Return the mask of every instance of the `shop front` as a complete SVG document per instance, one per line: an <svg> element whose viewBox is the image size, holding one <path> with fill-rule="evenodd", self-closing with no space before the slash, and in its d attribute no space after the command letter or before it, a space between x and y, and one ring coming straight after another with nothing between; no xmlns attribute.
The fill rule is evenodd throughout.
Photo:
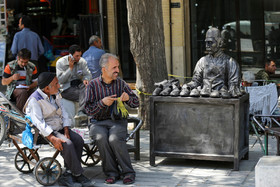
<svg viewBox="0 0 280 187"><path fill-rule="evenodd" d="M248 70L255 73L260 69L264 68L265 57L275 60L277 66L280 66L280 29L279 25L280 21L280 1L276 0L236 0L232 1L220 0L190 0L190 14L191 36L191 55L191 67L194 68L196 63L199 58L205 55L205 44L204 40L207 29L212 26L219 28L224 33L228 33L226 52L237 60L243 72Z"/></svg>
<svg viewBox="0 0 280 187"><path fill-rule="evenodd" d="M166 61L168 69L168 73L183 77L191 77L195 66L198 60L205 55L205 34L208 28L212 26L219 28L224 33L228 33L226 53L235 58L239 64L243 72L248 70L255 73L264 67L265 58L270 58L275 60L277 66L280 66L280 1L276 0L236 0L232 1L222 0L162 0ZM6 2L7 28L5 55L6 63L13 58L8 52L14 35L18 30L18 19L23 14L31 16L34 24L34 29L43 39L43 35L49 41L53 48L54 55L63 55L66 49L72 44L76 43L82 46L85 51L88 47L87 41L90 35L94 34L99 35L102 39L104 49L108 52L116 54L120 57L121 64L124 79L135 81L136 77L136 69L134 61L130 51L130 42L127 21L127 8L126 1L108 0L83 0L78 3L73 0L66 1L62 0L49 1L47 0L12 0L6 1L2 0L1 2ZM276 70L276 78L278 73L279 74Z"/></svg>
<svg viewBox="0 0 280 187"><path fill-rule="evenodd" d="M5 16L5 32L1 30L2 42L5 42L5 53L3 66L8 62L15 58L10 52L10 50L15 33L19 31L18 25L19 19L22 15L27 15L31 18L32 22L31 30L37 33L40 37L45 50L45 54L41 56L39 61L46 65L44 70L48 70L55 71L55 61L62 56L68 54L68 49L70 45L77 44L81 46L83 51L87 50L89 37L94 34L102 37L105 49L106 42L103 36L104 30L102 26L100 10L100 1L96 0L84 0L77 2L73 0L66 1L62 0L51 1L49 0L29 0L25 1L21 0L1 0L6 10L2 9ZM1 20L1 29L3 24Z"/></svg>

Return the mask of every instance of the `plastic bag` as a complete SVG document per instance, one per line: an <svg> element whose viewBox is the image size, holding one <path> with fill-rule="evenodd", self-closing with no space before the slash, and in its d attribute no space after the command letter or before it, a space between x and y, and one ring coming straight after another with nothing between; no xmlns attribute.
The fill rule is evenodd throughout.
<svg viewBox="0 0 280 187"><path fill-rule="evenodd" d="M26 125L26 129L23 131L22 136L22 143L27 147L30 149L34 148L33 147L33 135L31 131L31 128L27 122Z"/></svg>

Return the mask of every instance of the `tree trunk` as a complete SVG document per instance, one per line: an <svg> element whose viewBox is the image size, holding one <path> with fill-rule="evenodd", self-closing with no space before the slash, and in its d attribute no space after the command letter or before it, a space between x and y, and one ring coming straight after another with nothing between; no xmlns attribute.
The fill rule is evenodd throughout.
<svg viewBox="0 0 280 187"><path fill-rule="evenodd" d="M127 0L128 18L128 23L130 38L130 49L135 61L137 69L137 74L136 87L142 92L139 94L140 104L138 114L142 119L144 124L144 128L147 129L150 127L150 111L149 98L150 96L145 93L152 93L154 89L154 83L159 82L167 78L167 70L165 54L164 37L163 23L162 10L162 5L161 0Z"/></svg>

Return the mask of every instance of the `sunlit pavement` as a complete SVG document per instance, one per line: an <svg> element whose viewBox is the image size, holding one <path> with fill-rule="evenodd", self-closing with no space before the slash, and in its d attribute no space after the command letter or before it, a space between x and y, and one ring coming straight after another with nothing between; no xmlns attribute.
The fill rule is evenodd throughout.
<svg viewBox="0 0 280 187"><path fill-rule="evenodd" d="M233 163L229 162L205 161L168 158L162 157L156 157L156 167L150 166L149 163L149 130L141 130L141 161L133 161L133 152L131 155L133 166L136 172L136 181L134 184L129 186L177 186L249 186L255 186L255 173L254 169L257 162L263 154L258 143L257 142L253 148L251 147L255 140L255 136L250 135L250 143L249 160L240 160L240 171L232 171ZM27 174L23 174L16 169L14 165L14 158L17 152L16 147L11 144L10 148L8 142L6 141L0 148L0 186L18 187L21 186L41 186L36 180L33 173ZM105 177L102 171L101 163L99 163L93 167L84 167L86 176L96 182L94 186L123 186L121 179L112 185L103 184ZM39 150L40 158L50 156L54 153L54 149L46 146ZM269 149L270 155L276 155L276 139L269 138ZM63 167L63 161L61 156L58 156L58 159Z"/></svg>

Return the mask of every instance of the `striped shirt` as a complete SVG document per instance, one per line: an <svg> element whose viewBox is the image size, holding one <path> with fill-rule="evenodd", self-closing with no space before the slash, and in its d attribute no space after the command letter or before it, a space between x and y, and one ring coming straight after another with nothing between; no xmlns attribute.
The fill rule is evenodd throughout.
<svg viewBox="0 0 280 187"><path fill-rule="evenodd" d="M132 91L125 81L118 77L115 81L114 79L111 84L107 84L102 80L101 76L98 77L90 81L88 86L87 87L86 96L86 100L85 109L88 115L90 115L96 120L102 120L111 119L111 109L112 105L110 106L105 105L102 101L103 98L109 96L114 95L116 94L118 98L119 97L121 96L123 92L126 92L129 96L129 100L125 103L132 108L135 108L139 106L139 102L138 98Z"/></svg>
<svg viewBox="0 0 280 187"><path fill-rule="evenodd" d="M14 73L19 73L20 75L20 77L18 81L17 79L16 85L20 85L21 84L26 85L26 67L22 68L18 65L16 65L16 67L17 71ZM3 78L4 76L4 78L8 78L12 76L11 68L9 64L7 64L4 70ZM38 74L37 70L36 65L32 73L32 82L38 81L37 80L38 76Z"/></svg>

